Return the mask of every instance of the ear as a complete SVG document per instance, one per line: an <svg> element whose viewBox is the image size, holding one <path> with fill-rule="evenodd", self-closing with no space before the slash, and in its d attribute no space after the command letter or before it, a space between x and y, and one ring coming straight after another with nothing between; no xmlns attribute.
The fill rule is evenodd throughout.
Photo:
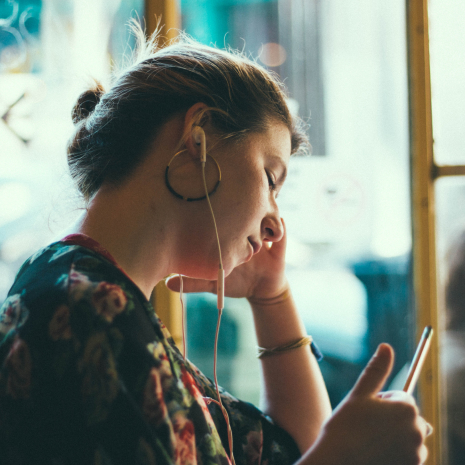
<svg viewBox="0 0 465 465"><path fill-rule="evenodd" d="M199 102L189 108L186 113L184 120L184 125L183 132L184 142L188 152L192 157L196 158L200 158L200 149L199 145L194 142L192 135L192 129L195 125L199 125L204 127L207 122L209 118L208 111L208 107L205 103Z"/></svg>

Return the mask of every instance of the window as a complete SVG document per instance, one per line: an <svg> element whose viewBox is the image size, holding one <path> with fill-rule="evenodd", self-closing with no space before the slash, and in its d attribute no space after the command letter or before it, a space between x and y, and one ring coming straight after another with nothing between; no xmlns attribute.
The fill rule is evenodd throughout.
<svg viewBox="0 0 465 465"><path fill-rule="evenodd" d="M70 113L77 97L92 76L105 83L108 79L111 61L118 63L128 46L129 36L126 24L131 15L137 12L142 16L145 4L139 0L109 1L91 0L7 0L0 3L0 253L0 300L3 301L21 263L38 248L60 237L60 232L79 212L82 205L70 181L66 166L65 145L73 130Z"/></svg>
<svg viewBox="0 0 465 465"><path fill-rule="evenodd" d="M350 3L334 0L324 2L304 1L216 1L207 3L186 1L181 3L183 29L202 42L242 49L282 77L289 88L291 108L308 122L313 156L292 159L288 178L278 200L288 231L287 274L308 331L315 339L326 356L321 365L334 407L352 386L365 363L381 341L391 342L397 355L391 384L396 387L404 381L415 343L415 320L412 291L409 149L408 119L406 22L404 2L365 2L356 9ZM258 364L250 362L254 356L252 323L247 304L228 301L225 311L224 333L221 337L225 347L219 354L219 381L238 396L251 395L247 400L258 401ZM188 296L187 301L189 334L201 328L204 335L211 326L209 339L187 341L189 355L204 371L211 373L214 324L217 320L213 302L208 313L204 309L209 296ZM232 337L227 344L227 331ZM222 377L222 365L227 376Z"/></svg>

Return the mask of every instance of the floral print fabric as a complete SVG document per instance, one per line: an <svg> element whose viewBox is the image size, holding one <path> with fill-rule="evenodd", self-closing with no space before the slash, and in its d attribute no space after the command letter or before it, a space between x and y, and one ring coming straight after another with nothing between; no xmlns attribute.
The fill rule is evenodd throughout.
<svg viewBox="0 0 465 465"><path fill-rule="evenodd" d="M73 235L38 252L22 266L0 312L0 464L85 464L230 465L226 423L222 413L211 399L216 397L213 383L183 358L166 329L143 294L103 248L87 236ZM234 457L237 465L285 465L299 459L299 451L290 436L256 408L220 390L223 402L228 412L234 439Z"/></svg>

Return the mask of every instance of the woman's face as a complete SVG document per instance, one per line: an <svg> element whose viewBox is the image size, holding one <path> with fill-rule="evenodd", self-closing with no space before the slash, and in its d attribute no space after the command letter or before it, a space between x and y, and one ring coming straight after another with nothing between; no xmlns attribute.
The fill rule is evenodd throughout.
<svg viewBox="0 0 465 465"><path fill-rule="evenodd" d="M291 152L291 136L286 126L281 123L271 124L266 132L249 134L245 140L239 143L224 144L220 147L211 149L211 155L215 157L221 167L222 181L216 193L210 197L217 224L225 274L229 274L235 267L251 259L260 249L266 241L278 241L282 238L283 230L276 199L285 179ZM201 201L196 207L203 210L195 225L196 234L190 235L189 246L197 267L197 272L189 270L189 275L211 279L216 279L218 267L218 248L212 218L206 201Z"/></svg>

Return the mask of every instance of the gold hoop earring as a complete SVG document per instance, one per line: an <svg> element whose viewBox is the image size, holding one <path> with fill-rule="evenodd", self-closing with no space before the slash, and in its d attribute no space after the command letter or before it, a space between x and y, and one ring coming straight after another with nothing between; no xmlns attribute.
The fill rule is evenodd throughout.
<svg viewBox="0 0 465 465"><path fill-rule="evenodd" d="M172 162L178 155L187 150L188 149L183 149L175 154L171 159L168 164L165 170L165 183L168 189L174 196L178 198L189 202L196 201L200 201L205 199L208 197L205 195L197 198L185 197L180 194L174 190L169 181L169 169ZM221 170L219 165L215 158L207 153L207 158L211 158L215 163L219 174L219 178L212 190L208 194L209 196L213 195L216 191L221 181Z"/></svg>

